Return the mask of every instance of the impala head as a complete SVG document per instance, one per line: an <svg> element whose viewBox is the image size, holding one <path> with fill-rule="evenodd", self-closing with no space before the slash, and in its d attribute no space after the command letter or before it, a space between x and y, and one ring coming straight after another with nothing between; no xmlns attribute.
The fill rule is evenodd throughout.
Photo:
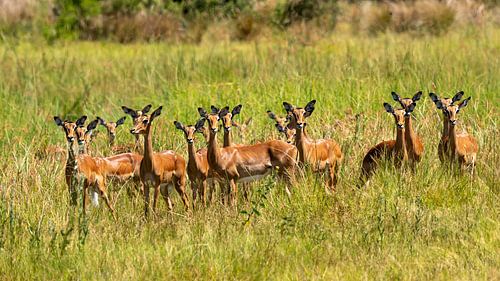
<svg viewBox="0 0 500 281"><path fill-rule="evenodd" d="M416 105L416 102L420 99L422 95L422 91L418 91L412 98L401 98L396 92L392 92L391 94L393 99L401 104L402 108L406 110L406 117L409 117L411 112L413 111L413 109L409 111L408 110L411 105L415 105L413 107L417 106Z"/></svg>
<svg viewBox="0 0 500 281"><path fill-rule="evenodd" d="M290 104L286 102L283 102L284 109L285 109L287 113L291 116L292 121L295 121L296 127L298 129L303 129L306 124L305 119L311 115L315 108L314 107L316 100L312 100L303 108L297 108Z"/></svg>
<svg viewBox="0 0 500 281"><path fill-rule="evenodd" d="M87 127L83 126L78 126L75 131L78 143L81 147L91 142L92 133L95 128L96 128L98 124L98 120L96 119L87 125Z"/></svg>
<svg viewBox="0 0 500 281"><path fill-rule="evenodd" d="M275 121L275 125L278 131L282 133L284 133L287 126L287 122L290 121L291 117L292 116L288 114L286 117L280 117L275 114L271 111L268 110L267 113L269 117L270 118Z"/></svg>
<svg viewBox="0 0 500 281"><path fill-rule="evenodd" d="M229 107L224 107L224 108L220 110L214 106L210 106L212 111L209 115L202 107L198 108L198 111L201 117L208 121L208 127L211 133L212 134L213 134L217 133L218 129L218 124L219 120L223 118L225 115L229 114Z"/></svg>
<svg viewBox="0 0 500 281"><path fill-rule="evenodd" d="M233 109L230 113L228 110L228 113L223 116L220 116L222 123L223 126L225 131L228 132L232 129L230 128L236 124L232 121L232 120L234 116L238 115L241 111L242 105L240 104L233 108ZM212 113L216 113L220 112L220 110L214 106L212 105L211 107ZM229 109L229 107L225 107L228 109Z"/></svg>
<svg viewBox="0 0 500 281"><path fill-rule="evenodd" d="M195 133L197 132L201 133L205 122L205 118L202 117L195 125L190 125L184 126L181 122L175 121L174 122L175 127L180 130L184 132L185 137L188 144L192 144L194 141L195 137Z"/></svg>
<svg viewBox="0 0 500 281"><path fill-rule="evenodd" d="M133 125L135 126L142 121L141 117L149 112L152 106L153 105L149 104L142 109L140 110L134 110L129 108L125 106L122 106L122 109L124 113L131 116L132 117Z"/></svg>
<svg viewBox="0 0 500 281"><path fill-rule="evenodd" d="M83 126L87 118L87 116L83 116L79 118L76 122L66 121L68 120L62 121L61 117L55 116L54 115L54 120L57 126L61 126L63 128L68 143L72 144L77 136L77 135L76 131Z"/></svg>
<svg viewBox="0 0 500 281"><path fill-rule="evenodd" d="M405 121L404 119L406 114L406 110L401 108L402 109L394 109L390 104L386 103L383 103L384 107L387 112L392 114L394 116L396 125L398 130L403 130L404 128Z"/></svg>
<svg viewBox="0 0 500 281"><path fill-rule="evenodd" d="M294 128L290 128L289 126L285 126L284 129L283 134L284 132L286 142L290 144L295 142L296 129Z"/></svg>
<svg viewBox="0 0 500 281"><path fill-rule="evenodd" d="M162 106L161 106L151 113L151 115L143 114L140 116L136 118L134 118L134 127L129 131L133 134L146 134L148 126L150 126L150 125L155 118L161 114Z"/></svg>
<svg viewBox="0 0 500 281"><path fill-rule="evenodd" d="M451 98L440 98L434 93L429 93L429 95L432 100L436 106L437 108L442 110L444 116L448 117L447 113L446 108L451 105L460 100L464 94L464 93L465 92L461 91L457 93Z"/></svg>
<svg viewBox="0 0 500 281"><path fill-rule="evenodd" d="M97 117L97 120L99 120L99 124L105 127L108 133L108 136L110 140L110 142L114 142L116 135L116 128L121 125L123 125L126 118L126 116L122 117L115 122L107 122L103 119L99 117Z"/></svg>
<svg viewBox="0 0 500 281"><path fill-rule="evenodd" d="M458 105L452 104L445 107L440 100L435 104L438 108L443 110L448 118L450 123L452 126L456 125L457 121L457 116L460 110L467 105L471 97L468 97L468 98L459 103Z"/></svg>

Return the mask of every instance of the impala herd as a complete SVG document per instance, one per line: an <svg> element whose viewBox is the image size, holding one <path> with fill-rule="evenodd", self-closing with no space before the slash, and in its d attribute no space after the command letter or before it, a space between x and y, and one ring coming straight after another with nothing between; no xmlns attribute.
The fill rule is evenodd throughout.
<svg viewBox="0 0 500 281"><path fill-rule="evenodd" d="M172 150L154 152L152 142L152 124L161 113L161 106L148 115L151 105L137 111L122 105L122 111L133 118L133 126L130 131L136 138L134 146L115 146L116 129L126 121L124 116L113 123L98 117L85 127L86 115L73 122L54 117L56 124L64 129L68 146L68 156L66 164L65 175L72 205L77 205L79 190L83 186L83 207L85 211L89 194L93 204L98 206L98 197L102 197L114 217L115 213L107 193L106 184L110 181L124 182L131 181L137 190L144 195L144 215L148 216L150 204L150 189L154 188L153 213L156 207L160 192L169 209L173 208L169 193L169 187L173 187L179 194L186 210L190 209L186 189L187 176L191 184L193 209L199 200L204 207L212 198L217 183L221 188L222 201L232 206L237 203L238 184L242 183L244 194L247 199L248 183L262 178L275 171L278 178L285 183L286 192L290 197L297 167L307 166L325 179L325 188L329 193L334 192L338 179L338 172L344 156L338 143L331 139L313 139L308 136L306 119L314 112L316 100L312 100L303 108L282 102L287 115L280 117L268 110L267 115L274 121L278 132L284 135L285 141L274 139L250 145L232 144L231 127L243 127L251 123L251 118L243 124L236 123L233 118L240 113L242 106L238 105L230 111L230 107L218 108L211 105L210 112L198 107L199 118L194 125L185 125L178 121L174 122L175 127L183 133L187 144L188 156L187 163L183 156ZM384 103L385 110L394 116L396 131L396 140L383 141L369 149L363 159L358 187L366 185L380 163L384 160L390 160L398 168L408 165L413 169L421 161L424 149L422 141L413 128L411 115L423 93L418 91L412 98L402 98L394 91L391 96L401 107L396 109L388 103ZM463 94L461 90L451 98L438 97L434 92L429 94L436 107L443 112L443 131L438 148L439 159L444 163L456 164L473 175L478 145L474 137L466 133L458 134L456 130L457 116L460 110L468 104L470 97L461 101ZM116 154L108 157L95 157L88 154L88 146L92 139L93 130L99 125L106 127L111 149ZM197 133L202 135L207 147L196 150L195 142ZM218 145L219 127L223 128L223 146ZM75 139L78 144L78 153L73 148ZM144 140L142 149L140 142L140 134Z"/></svg>

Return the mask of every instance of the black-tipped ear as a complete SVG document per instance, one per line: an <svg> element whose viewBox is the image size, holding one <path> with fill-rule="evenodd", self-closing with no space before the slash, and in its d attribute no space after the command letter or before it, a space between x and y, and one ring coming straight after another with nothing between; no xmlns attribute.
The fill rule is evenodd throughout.
<svg viewBox="0 0 500 281"><path fill-rule="evenodd" d="M283 102L283 104L284 108L287 113L292 112L294 108L294 106L286 102Z"/></svg>
<svg viewBox="0 0 500 281"><path fill-rule="evenodd" d="M394 109L393 108L390 104L386 103L383 104L385 109L388 113L394 113Z"/></svg>
<svg viewBox="0 0 500 281"><path fill-rule="evenodd" d="M315 109L314 106L316 102L316 100L313 100L309 102L305 107L305 111L310 113L311 114L314 110Z"/></svg>
<svg viewBox="0 0 500 281"><path fill-rule="evenodd" d="M102 118L98 117L95 118L98 120L99 124L104 125L106 125L105 119L104 121Z"/></svg>
<svg viewBox="0 0 500 281"><path fill-rule="evenodd" d="M208 115L206 111L206 110L201 107L198 108L198 113L199 113L201 117L206 118Z"/></svg>
<svg viewBox="0 0 500 281"><path fill-rule="evenodd" d="M125 106L122 106L122 109L125 114L129 115L133 118L137 118L138 116L136 111Z"/></svg>
<svg viewBox="0 0 500 281"><path fill-rule="evenodd" d="M416 105L416 103L412 103L407 107L406 112L407 116L408 115L415 109Z"/></svg>
<svg viewBox="0 0 500 281"><path fill-rule="evenodd" d="M54 120L57 126L63 126L63 122L64 123L60 117L56 116L54 116Z"/></svg>
<svg viewBox="0 0 500 281"><path fill-rule="evenodd" d="M142 114L145 114L149 112L152 107L152 106L153 105L149 104L146 106L141 110Z"/></svg>
<svg viewBox="0 0 500 281"><path fill-rule="evenodd" d="M95 119L97 120L94 120L90 123L89 124L87 127L87 130L88 132L94 130L97 126L99 122L99 120Z"/></svg>
<svg viewBox="0 0 500 281"><path fill-rule="evenodd" d="M77 126L82 127L84 124L87 118L87 116L83 115L83 116L79 118L76 122L76 124Z"/></svg>
<svg viewBox="0 0 500 281"><path fill-rule="evenodd" d="M470 101L471 97L468 97L468 98L464 100L459 104L458 108L460 109L466 106L467 106L468 102Z"/></svg>
<svg viewBox="0 0 500 281"><path fill-rule="evenodd" d="M414 103L415 102L419 100L420 100L420 99L422 95L422 91L418 91L413 97L412 99Z"/></svg>
<svg viewBox="0 0 500 281"><path fill-rule="evenodd" d="M150 122L154 119L161 114L162 108L162 106L158 107L155 111L152 112L154 113L151 113L150 120Z"/></svg>
<svg viewBox="0 0 500 281"><path fill-rule="evenodd" d="M393 91L394 92L391 92L392 97L394 101L396 101L400 102L400 97L397 93Z"/></svg>
<svg viewBox="0 0 500 281"><path fill-rule="evenodd" d="M200 131L203 127L206 119L205 118L201 118L200 121L199 119L195 125L195 129L198 131Z"/></svg>
<svg viewBox="0 0 500 281"><path fill-rule="evenodd" d="M229 107L227 106L225 107L219 111L219 117L221 118L228 114L229 112Z"/></svg>
<svg viewBox="0 0 500 281"><path fill-rule="evenodd" d="M232 117L233 117L238 114L240 114L242 106L240 103L239 105L238 105L235 107L233 109L231 113L232 113Z"/></svg>
<svg viewBox="0 0 500 281"><path fill-rule="evenodd" d="M174 124L177 129L184 131L184 126L181 122L175 121L174 120Z"/></svg>
<svg viewBox="0 0 500 281"><path fill-rule="evenodd" d="M268 110L267 113L269 117L270 118L274 120L276 119L276 116L272 111Z"/></svg>
<svg viewBox="0 0 500 281"><path fill-rule="evenodd" d="M434 103L436 104L439 100L439 98L436 94L431 92L430 94L429 92L429 96Z"/></svg>
<svg viewBox="0 0 500 281"><path fill-rule="evenodd" d="M120 126L120 125L124 124L125 120L126 120L126 116L124 116L122 117L116 121L116 126Z"/></svg>
<svg viewBox="0 0 500 281"><path fill-rule="evenodd" d="M444 109L443 106L442 102L439 100L438 99L435 103L436 107L439 109Z"/></svg>
<svg viewBox="0 0 500 281"><path fill-rule="evenodd" d="M463 97L464 93L463 91L459 91L459 92L455 94L455 95L452 99L452 104L458 101Z"/></svg>
<svg viewBox="0 0 500 281"><path fill-rule="evenodd" d="M219 113L220 109L219 111L219 108L218 108L213 105L211 105L211 112L212 114L216 114Z"/></svg>

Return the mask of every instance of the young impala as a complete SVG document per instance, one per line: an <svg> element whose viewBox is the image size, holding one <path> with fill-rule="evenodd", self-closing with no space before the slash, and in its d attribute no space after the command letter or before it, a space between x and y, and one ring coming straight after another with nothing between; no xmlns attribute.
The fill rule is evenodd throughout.
<svg viewBox="0 0 500 281"><path fill-rule="evenodd" d="M453 98L440 98L434 93L429 93L429 95L436 106L442 111L443 115L443 128L442 135L440 141L438 145L438 155L442 163L446 160L449 155L449 118L446 109L449 105L453 105L453 104L461 99L464 93L462 90L453 96ZM440 102L440 108L438 107L438 102Z"/></svg>
<svg viewBox="0 0 500 281"><path fill-rule="evenodd" d="M125 153L134 151L134 146L128 145L115 145L116 133L117 127L123 125L126 118L126 116L119 118L116 122L107 122L103 119L99 117L96 118L99 120L99 124L106 128L107 134L108 134L109 146L114 154L121 153Z"/></svg>
<svg viewBox="0 0 500 281"><path fill-rule="evenodd" d="M305 134L306 120L313 112L316 101L312 100L303 108L297 108L287 102L283 102L283 105L286 111L291 117L291 122L296 125L295 144L296 145L299 157L299 163L305 163L310 164L314 171L317 172L328 173L328 186L330 191L334 191L337 180L339 166L343 159L343 155L339 145L334 140L324 139L312 140Z"/></svg>
<svg viewBox="0 0 500 281"><path fill-rule="evenodd" d="M160 190L164 199L168 206L169 210L173 210L168 191L168 185L173 185L179 194L187 211L189 207L188 200L185 190L186 174L186 163L183 157L171 150L164 151L159 153L154 153L152 143L152 133L151 126L155 118L161 114L162 106L149 115L143 114L134 121L135 125L130 133L144 135L144 155L140 165L140 175L144 190L145 207L144 211L146 218L148 215L150 201L149 197L150 187L154 187L153 211L156 211L156 205Z"/></svg>
<svg viewBox="0 0 500 281"><path fill-rule="evenodd" d="M227 108L223 108L219 113L213 112L209 115L204 109L200 108L198 110L201 116L205 118L208 122L210 133L208 145L208 161L210 169L214 171L219 177L225 179L228 186L229 202L233 205L237 199L237 182L249 182L257 180L271 173L277 166L279 175L290 177L293 173L295 161L294 147L282 141L274 140L247 146L233 146L218 148L217 136L219 121L226 116L229 112ZM287 194L289 192L287 186Z"/></svg>
<svg viewBox="0 0 500 281"><path fill-rule="evenodd" d="M406 110L402 109L394 109L389 103L384 103L384 107L386 111L394 116L395 124L397 129L396 138L395 140L383 141L379 143L370 149L363 158L362 167L360 178L360 183L359 187L365 184L373 174L381 160L384 159L388 160L392 158L396 167L402 167L402 163L408 161L408 155L405 142L405 122ZM411 104L407 109L411 111L415 108L415 104Z"/></svg>
<svg viewBox="0 0 500 281"><path fill-rule="evenodd" d="M292 116L288 115L287 117L279 117L275 115L272 111L267 111L267 113L269 117L270 118L276 122L275 126L279 133L282 133L285 137L285 141L290 144L294 143L295 139L296 129L295 130L296 125L290 120Z"/></svg>
<svg viewBox="0 0 500 281"><path fill-rule="evenodd" d="M391 94L394 100L400 103L403 109L406 111L405 116L405 137L406 147L408 154L408 158L411 164L413 165L420 161L423 155L424 149L421 138L414 132L412 123L411 114L414 108L410 112L408 109L412 104L416 106L416 102L420 99L422 95L422 91L418 91L412 98L401 98L396 92L392 92Z"/></svg>
<svg viewBox="0 0 500 281"><path fill-rule="evenodd" d="M472 136L466 133L458 134L456 133L457 116L460 110L466 106L471 98L469 97L457 105L453 104L446 106L439 100L436 104L439 109L445 110L449 121L449 156L453 164L454 163L458 163L462 169L466 168L470 168L471 176L473 176L474 172L476 157L478 150L478 144L476 139Z"/></svg>
<svg viewBox="0 0 500 281"><path fill-rule="evenodd" d="M205 120L201 118L194 126L192 125L184 126L181 122L175 121L174 122L175 127L183 132L188 145L188 157L187 172L192 185L193 197L193 208L195 207L197 194L201 197L202 204L206 206L206 195L208 182L213 180L211 175L209 172L209 168L207 156L207 149L203 148L195 151L194 141L196 132L202 132Z"/></svg>
<svg viewBox="0 0 500 281"><path fill-rule="evenodd" d="M79 187L83 185L83 209L86 210L88 191L92 192L92 200L96 205L97 199L97 191L103 197L113 216L115 216L113 208L110 203L109 198L106 192L105 181L105 172L99 165L96 158L85 154L85 135L88 135L97 125L97 120L92 121L85 129L84 124L87 118L85 115L80 118L75 122L65 121L55 115L54 120L57 125L62 127L66 136L68 147L68 156L65 171L65 176L70 195L70 205L77 205ZM80 154L76 155L72 146L77 138L80 146Z"/></svg>

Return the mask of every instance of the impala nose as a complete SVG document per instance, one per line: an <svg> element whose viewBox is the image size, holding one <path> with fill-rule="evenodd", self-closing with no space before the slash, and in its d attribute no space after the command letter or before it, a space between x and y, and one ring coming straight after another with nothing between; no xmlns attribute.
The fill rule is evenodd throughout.
<svg viewBox="0 0 500 281"><path fill-rule="evenodd" d="M455 120L450 120L451 125L456 125L457 121Z"/></svg>
<svg viewBox="0 0 500 281"><path fill-rule="evenodd" d="M193 144L193 139L187 139L187 142L191 144L192 142Z"/></svg>
<svg viewBox="0 0 500 281"><path fill-rule="evenodd" d="M79 145L83 145L85 142L81 140L79 140L78 143Z"/></svg>
<svg viewBox="0 0 500 281"><path fill-rule="evenodd" d="M218 128L211 128L212 132L214 132L214 133L218 131Z"/></svg>
<svg viewBox="0 0 500 281"><path fill-rule="evenodd" d="M293 142L291 140L287 140L287 143L290 144Z"/></svg>
<svg viewBox="0 0 500 281"><path fill-rule="evenodd" d="M133 134L135 133L135 130L134 129L130 129L130 133Z"/></svg>
<svg viewBox="0 0 500 281"><path fill-rule="evenodd" d="M74 137L69 137L67 138L68 142L69 142L73 143L74 141Z"/></svg>
<svg viewBox="0 0 500 281"><path fill-rule="evenodd" d="M398 129L403 129L404 127L404 125L403 124L399 124L397 125Z"/></svg>
<svg viewBox="0 0 500 281"><path fill-rule="evenodd" d="M298 129L302 129L304 126L304 124L302 123L297 123L297 127Z"/></svg>
<svg viewBox="0 0 500 281"><path fill-rule="evenodd" d="M228 132L231 130L231 127L224 127L225 131Z"/></svg>

